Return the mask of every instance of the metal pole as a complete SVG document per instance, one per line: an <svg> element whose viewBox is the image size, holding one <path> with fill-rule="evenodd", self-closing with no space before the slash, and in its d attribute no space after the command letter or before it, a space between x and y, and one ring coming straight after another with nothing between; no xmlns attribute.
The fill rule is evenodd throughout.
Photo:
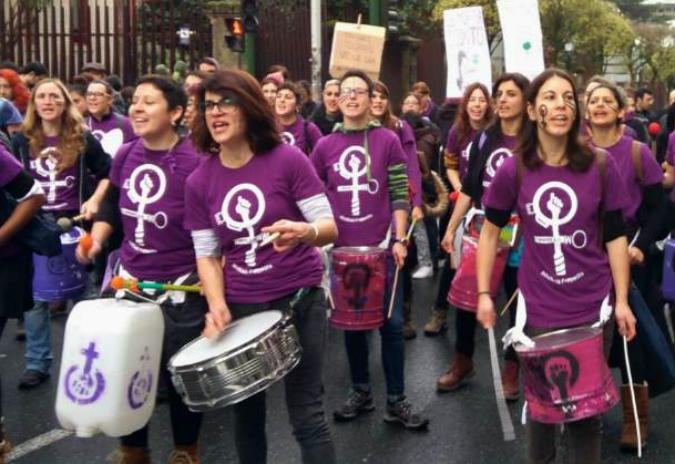
<svg viewBox="0 0 675 464"><path fill-rule="evenodd" d="M255 53L256 43L256 34L248 32L245 35L245 40L244 61L246 69L251 75L255 76L256 52Z"/></svg>
<svg viewBox="0 0 675 464"><path fill-rule="evenodd" d="M321 101L322 85L322 48L321 19L322 11L321 0L310 0L311 31L311 56L310 60L311 66L311 78L312 94L314 101Z"/></svg>
<svg viewBox="0 0 675 464"><path fill-rule="evenodd" d="M382 26L381 9L381 0L370 0L369 5L369 22L371 25Z"/></svg>

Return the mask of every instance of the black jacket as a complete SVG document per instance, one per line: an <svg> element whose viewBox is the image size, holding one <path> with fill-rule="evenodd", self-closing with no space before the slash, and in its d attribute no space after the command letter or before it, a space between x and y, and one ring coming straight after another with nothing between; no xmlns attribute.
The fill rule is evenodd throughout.
<svg viewBox="0 0 675 464"><path fill-rule="evenodd" d="M321 132L324 136L332 133L334 127L336 123L340 123L343 119L340 112L335 119L329 118L326 113L324 105L320 104L314 111L310 117L309 121L317 125Z"/></svg>

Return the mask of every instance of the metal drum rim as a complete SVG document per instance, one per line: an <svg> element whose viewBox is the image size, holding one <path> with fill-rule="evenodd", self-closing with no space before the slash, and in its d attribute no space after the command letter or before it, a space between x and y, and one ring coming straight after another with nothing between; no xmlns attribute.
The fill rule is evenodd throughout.
<svg viewBox="0 0 675 464"><path fill-rule="evenodd" d="M590 335L588 337L577 340L577 342L586 340L594 337L603 332L603 329L598 327L593 327L590 325L583 325L583 326L561 329L559 329L532 337L530 338L536 343L538 341L549 337L582 330L588 330ZM524 353L534 352L538 349L535 347L528 347L520 343L514 343L514 349L518 352L526 352Z"/></svg>
<svg viewBox="0 0 675 464"><path fill-rule="evenodd" d="M371 246L347 246L343 247L334 248L330 251L334 254L337 252L351 253L370 254L376 255L379 254L386 254L387 250L382 248Z"/></svg>

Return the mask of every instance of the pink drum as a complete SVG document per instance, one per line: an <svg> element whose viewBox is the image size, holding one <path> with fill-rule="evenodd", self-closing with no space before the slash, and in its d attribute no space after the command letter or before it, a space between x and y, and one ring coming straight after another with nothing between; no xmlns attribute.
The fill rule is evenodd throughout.
<svg viewBox="0 0 675 464"><path fill-rule="evenodd" d="M350 330L369 330L381 327L384 323L384 316L385 295L387 280L387 251L379 248L371 247L342 247L332 250L332 261L331 292L334 306L330 319L333 326L339 329Z"/></svg>
<svg viewBox="0 0 675 464"><path fill-rule="evenodd" d="M528 403L528 415L534 421L553 424L576 421L604 413L617 404L619 397L604 355L602 328L581 327L556 331L532 338L536 346L529 348L518 344L514 347L521 361L525 396Z"/></svg>
<svg viewBox="0 0 675 464"><path fill-rule="evenodd" d="M478 240L474 238L466 235L462 237L462 256L460 266L455 275L452 281L450 290L447 297L448 302L460 309L472 312L476 312L477 304L477 286L476 263ZM509 248L500 246L496 255L490 283L490 291L493 298L496 297L501 279L507 262Z"/></svg>

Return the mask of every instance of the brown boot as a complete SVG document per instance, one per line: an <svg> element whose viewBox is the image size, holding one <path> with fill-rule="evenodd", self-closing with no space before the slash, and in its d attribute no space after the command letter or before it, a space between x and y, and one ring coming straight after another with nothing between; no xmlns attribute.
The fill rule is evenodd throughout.
<svg viewBox="0 0 675 464"><path fill-rule="evenodd" d="M458 352L455 358L450 366L448 371L437 379L437 391L442 392L454 391L461 386L464 382L475 374L472 359Z"/></svg>
<svg viewBox="0 0 675 464"><path fill-rule="evenodd" d="M621 450L633 451L638 448L637 434L630 390L628 385L621 386L621 393L623 416L623 420L621 436ZM636 403L642 444L643 449L646 446L648 433L648 412L649 406L648 385L634 385Z"/></svg>
<svg viewBox="0 0 675 464"><path fill-rule="evenodd" d="M519 365L518 361L512 360L506 360L504 368L502 372L502 385L505 399L508 401L518 401L520 392L519 371Z"/></svg>
<svg viewBox="0 0 675 464"><path fill-rule="evenodd" d="M108 459L110 461L114 464L151 464L148 448L132 447L122 445L119 449L114 452Z"/></svg>
<svg viewBox="0 0 675 464"><path fill-rule="evenodd" d="M412 339L416 337L416 331L411 319L411 302L404 302L403 310L404 322L402 331L404 339L408 340Z"/></svg>
<svg viewBox="0 0 675 464"><path fill-rule="evenodd" d="M197 443L192 445L176 445L173 450L169 457L169 464L200 464L198 453L198 447Z"/></svg>
<svg viewBox="0 0 675 464"><path fill-rule="evenodd" d="M443 331L447 330L447 324L446 320L447 314L447 309L441 309L433 308L431 317L424 327L424 331L425 335L430 336L434 336L439 335Z"/></svg>

